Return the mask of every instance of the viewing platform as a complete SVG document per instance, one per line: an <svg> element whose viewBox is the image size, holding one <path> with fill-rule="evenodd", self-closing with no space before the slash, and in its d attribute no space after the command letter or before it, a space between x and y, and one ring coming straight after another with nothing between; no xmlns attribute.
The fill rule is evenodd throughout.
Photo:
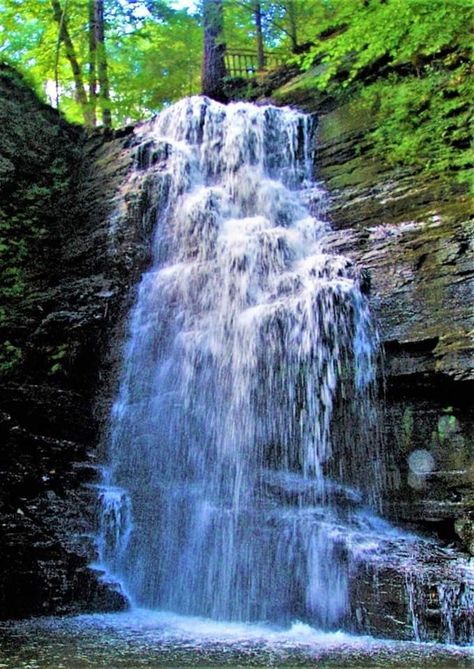
<svg viewBox="0 0 474 669"><path fill-rule="evenodd" d="M225 53L225 61L227 76L236 77L252 78L256 76L260 73L264 73L277 68L286 62L288 55L282 52L271 52L264 54L264 68L259 70L258 63L258 57L256 52L250 50L228 49Z"/></svg>

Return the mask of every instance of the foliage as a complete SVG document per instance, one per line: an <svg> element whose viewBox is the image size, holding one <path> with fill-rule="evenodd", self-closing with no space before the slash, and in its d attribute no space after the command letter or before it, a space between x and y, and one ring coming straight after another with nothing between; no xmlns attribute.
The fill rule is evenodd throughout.
<svg viewBox="0 0 474 669"><path fill-rule="evenodd" d="M422 77L410 76L406 77L390 76L384 81L376 82L363 91L364 98L369 101L371 108L375 109L377 124L371 134L380 153L387 154L393 163L419 165L432 172L441 173L456 172L460 181L470 181L474 155L469 139L470 135L469 125L472 111L469 100L473 100L474 88L465 63L451 71L438 71L427 65Z"/></svg>
<svg viewBox="0 0 474 669"><path fill-rule="evenodd" d="M136 120L185 95L198 92L200 83L201 35L199 20L184 10L173 10L170 3L163 0L133 2L106 0L106 45L109 77L112 97L110 105L116 126ZM54 17L50 0L0 0L0 12L2 16L2 27L0 31L0 58L28 74L40 95L54 104L59 92L59 106L69 119L78 122L82 122L82 111L77 99L71 69L63 45L58 45L58 27ZM84 83L88 81L88 0L62 0L61 7L67 9L68 29L74 44ZM59 82L59 91L55 90L56 68Z"/></svg>
<svg viewBox="0 0 474 669"><path fill-rule="evenodd" d="M64 363L68 353L66 344L62 344L54 348L49 350L49 358L51 362L51 366L49 370L49 376L60 374L58 373L64 373Z"/></svg>
<svg viewBox="0 0 474 669"><path fill-rule="evenodd" d="M141 118L184 96L198 93L200 88L200 78L202 47L201 27L196 18L190 15L184 10L166 10L166 5L162 4L162 13L148 16L140 21L132 21L127 31L127 25L119 22L109 28L109 48L111 88L115 92L114 107L116 119L120 123Z"/></svg>
<svg viewBox="0 0 474 669"><path fill-rule="evenodd" d="M472 99L474 93L469 59L473 6L469 0L331 0L325 3L324 16L320 17L319 37L310 51L301 59L305 68L319 63L318 88L336 96L349 87L351 94L362 99L374 121L371 136L378 152L394 163L418 165L437 173L454 172L462 180L467 180L473 163L469 126Z"/></svg>
<svg viewBox="0 0 474 669"><path fill-rule="evenodd" d="M115 125L122 125L150 114L183 96L199 92L203 41L201 12L175 8L173 0L104 0L106 27L106 50L111 97L110 107ZM0 59L10 63L28 75L40 95L54 105L59 101L59 107L70 121L84 122L84 109L78 101L77 89L63 40L58 39L58 23L53 12L53 0L0 0L2 23L0 30ZM265 51L277 50L289 54L294 40L301 42L310 39L310 17L317 14L320 0L260 0ZM255 0L224 0L225 43L230 49L256 51ZM62 9L79 67L81 80L88 95L89 57L89 0L56 0Z"/></svg>
<svg viewBox="0 0 474 669"><path fill-rule="evenodd" d="M318 25L318 17L324 15L324 3L319 0L259 0L262 14L262 26L266 50L270 52L274 49L289 53L294 46L292 38L300 45L313 39ZM255 0L224 0L225 18L225 37L226 45L232 49L245 49L250 50L254 48L256 37L254 18Z"/></svg>
<svg viewBox="0 0 474 669"><path fill-rule="evenodd" d="M325 18L321 21L321 33L326 33L325 38L319 39L304 59L306 65L311 64L316 56L327 66L318 84L322 89L341 72L347 73L347 77L343 85L347 85L360 71L385 59L393 66L410 63L416 68L426 58L440 53L446 48L454 44L462 49L468 49L470 44L470 28L473 15L472 3L467 0L354 0L332 0L326 4Z"/></svg>
<svg viewBox="0 0 474 669"><path fill-rule="evenodd" d="M455 174L461 180L467 180L472 161L469 124L473 93L469 59L473 8L471 0L259 0L265 49L289 54L305 45L309 50L297 59L306 68L317 66L316 88L333 97L354 96L365 106L373 121L371 136L377 151L394 164L414 164L434 172ZM202 19L199 11L176 9L173 0L104 0L106 13L106 43L112 110L115 126L142 118L183 96L199 92L202 51ZM64 45L58 42L58 26L52 10L52 0L0 0L2 23L0 30L0 56L26 72L43 98L56 99L55 76L58 75L60 108L70 120L82 121L82 113L77 101L73 78ZM224 0L224 38L228 49L256 50L255 0ZM88 0L60 0L61 7L67 10L66 19L85 83L88 75ZM251 96L254 87L244 82L243 93ZM0 160L0 177L10 167Z"/></svg>
<svg viewBox="0 0 474 669"><path fill-rule="evenodd" d="M14 345L7 339L0 347L0 374L4 374L8 373L16 367L21 361L23 357L23 354L20 348Z"/></svg>

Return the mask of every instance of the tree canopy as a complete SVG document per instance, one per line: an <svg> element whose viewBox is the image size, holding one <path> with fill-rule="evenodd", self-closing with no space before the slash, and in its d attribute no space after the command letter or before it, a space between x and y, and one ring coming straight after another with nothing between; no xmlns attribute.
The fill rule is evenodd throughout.
<svg viewBox="0 0 474 669"><path fill-rule="evenodd" d="M0 0L0 59L12 64L25 74L41 95L47 96L52 104L57 104L69 119L92 125L96 115L100 123L100 114L112 114L114 126L139 119L186 95L200 92L203 49L203 16L207 0L188 3L175 0L27 0ZM262 62L262 53L277 50L289 57L298 45L310 38L310 17L316 13L321 0L221 0L224 22L223 43L230 49L244 49L255 52ZM94 36L93 26L97 27L97 16L94 12L94 5L103 11L103 34ZM104 62L107 66L106 94L101 101L100 69ZM91 76L91 70L95 77L95 86Z"/></svg>
<svg viewBox="0 0 474 669"><path fill-rule="evenodd" d="M201 31L199 17L190 14L184 9L173 9L172 3L164 0L104 0L105 43L110 93L109 107L115 126L138 119L155 111L163 105L188 94L197 93L200 87ZM30 0L26 3L21 0L0 0L0 12L2 16L2 28L0 32L0 57L18 67L43 95L47 95L52 103L56 102L56 81L58 85L59 106L71 120L83 121L83 111L77 84L79 78L88 97L92 92L89 84L90 62L90 0ZM63 36L66 27L78 66L77 74L71 66L70 47Z"/></svg>
<svg viewBox="0 0 474 669"><path fill-rule="evenodd" d="M337 98L353 95L363 101L374 122L371 138L390 162L418 164L438 172L450 171L464 180L473 161L470 134L473 91L470 46L473 11L472 0L218 0L223 12L222 46L228 50L252 50L261 68L262 51L283 53L283 58L315 73L311 81L315 89ZM179 98L201 91L201 64L203 56L203 13L207 0L187 4L180 0L0 0L0 58L20 69L43 97L58 105L68 119L94 126L95 118L100 123L118 126L147 116ZM96 29L101 10L103 14L102 31Z"/></svg>

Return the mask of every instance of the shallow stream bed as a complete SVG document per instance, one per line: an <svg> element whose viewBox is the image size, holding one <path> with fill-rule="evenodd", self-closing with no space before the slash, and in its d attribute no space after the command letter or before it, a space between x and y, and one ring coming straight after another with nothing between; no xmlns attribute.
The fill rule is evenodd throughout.
<svg viewBox="0 0 474 669"><path fill-rule="evenodd" d="M289 629L284 630L273 627L217 622L196 618L181 617L174 614L136 610L121 614L89 615L61 618L50 617L0 623L0 669L82 669L87 667L114 669L138 669L144 667L270 667L365 668L438 669L474 667L474 649L466 647L409 642L402 642L353 636L341 632L329 633L321 632L301 623L296 623Z"/></svg>

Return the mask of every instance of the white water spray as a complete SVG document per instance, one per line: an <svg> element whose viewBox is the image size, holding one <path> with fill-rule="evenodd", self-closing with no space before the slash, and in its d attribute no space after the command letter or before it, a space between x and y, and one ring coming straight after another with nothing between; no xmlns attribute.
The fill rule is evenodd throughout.
<svg viewBox="0 0 474 669"><path fill-rule="evenodd" d="M153 172L153 191L160 199L151 269L143 275L131 317L119 393L113 409L109 459L102 490L103 511L100 550L102 564L124 583L135 605L227 620L288 622L299 618L327 628L340 625L348 611L351 536L362 528L361 502L379 499L382 469L374 431L373 390L377 341L356 270L347 258L325 252L326 225L311 215L311 201L318 195L311 181L310 118L292 110L238 103L226 106L201 98L190 98L178 103L142 128L142 148L138 151L139 167L148 166Z"/></svg>

